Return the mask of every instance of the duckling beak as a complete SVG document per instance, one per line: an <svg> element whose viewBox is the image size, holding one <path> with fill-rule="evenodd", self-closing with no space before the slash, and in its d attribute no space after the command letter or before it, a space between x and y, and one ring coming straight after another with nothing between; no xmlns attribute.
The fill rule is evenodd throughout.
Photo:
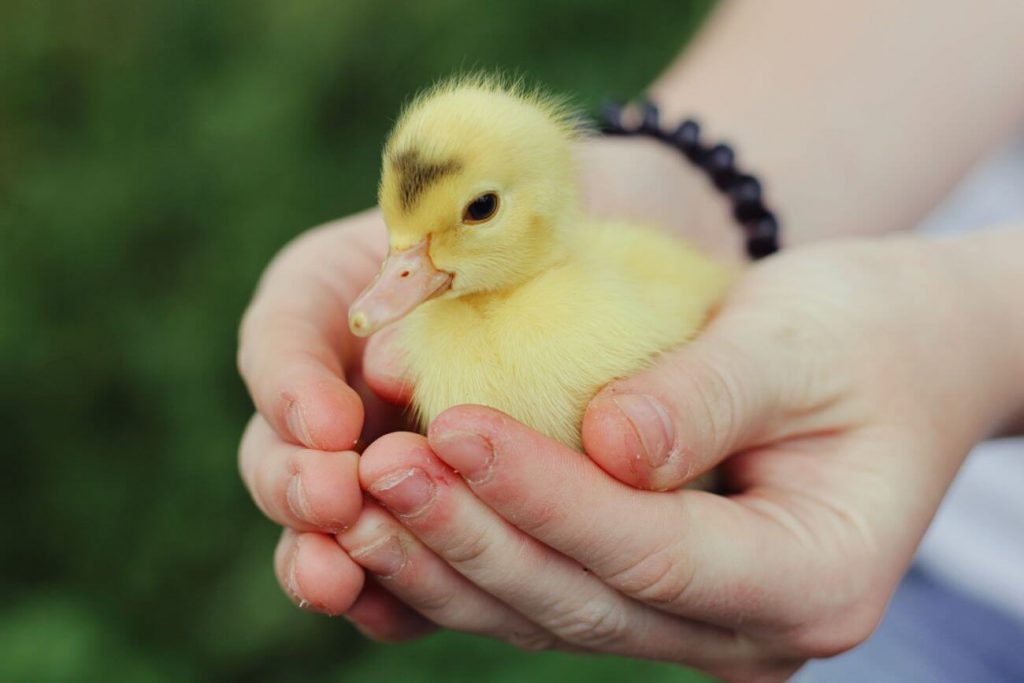
<svg viewBox="0 0 1024 683"><path fill-rule="evenodd" d="M429 237L413 246L402 250L391 250L374 280L355 300L349 310L349 327L353 334L360 337L368 336L387 324L399 320L422 303L450 289L453 275L434 266L429 254Z"/></svg>

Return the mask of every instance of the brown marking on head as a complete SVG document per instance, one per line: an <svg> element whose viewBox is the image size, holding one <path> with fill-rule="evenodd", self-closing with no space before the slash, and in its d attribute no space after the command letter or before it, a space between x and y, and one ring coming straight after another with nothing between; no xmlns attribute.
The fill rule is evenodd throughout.
<svg viewBox="0 0 1024 683"><path fill-rule="evenodd" d="M421 160L418 150L412 149L391 155L391 163L399 178L399 190L401 207L406 214L415 204L421 194L432 184L444 176L460 171L462 167L461 163L453 159L438 163L433 163Z"/></svg>

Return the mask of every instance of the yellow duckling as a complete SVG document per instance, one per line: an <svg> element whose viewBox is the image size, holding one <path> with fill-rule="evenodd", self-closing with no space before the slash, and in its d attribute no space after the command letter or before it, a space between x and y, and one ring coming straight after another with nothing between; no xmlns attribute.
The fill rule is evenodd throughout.
<svg viewBox="0 0 1024 683"><path fill-rule="evenodd" d="M414 412L422 428L450 406L472 403L494 407L570 447L579 449L582 416L588 402L608 382L640 371L660 353L692 338L730 282L731 272L681 242L651 229L622 222L603 222L584 216L578 204L572 151L581 134L576 119L562 101L493 79L479 77L444 82L417 98L402 115L385 146L379 201L389 232L390 251L376 279L351 306L349 328L361 337L404 317L398 340L412 371Z"/></svg>

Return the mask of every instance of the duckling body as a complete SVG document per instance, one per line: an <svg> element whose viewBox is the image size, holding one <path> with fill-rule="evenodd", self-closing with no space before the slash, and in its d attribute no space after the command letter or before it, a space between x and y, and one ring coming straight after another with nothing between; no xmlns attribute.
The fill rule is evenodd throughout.
<svg viewBox="0 0 1024 683"><path fill-rule="evenodd" d="M402 324L401 342L413 376L413 408L422 430L447 407L469 403L494 407L570 447L579 449L581 420L587 404L606 383L644 369L659 353L692 339L729 281L729 272L677 240L649 229L624 223L590 223L579 226L568 258L526 283L505 292L430 301L418 307Z"/></svg>
<svg viewBox="0 0 1024 683"><path fill-rule="evenodd" d="M575 449L580 447L580 426L587 403L605 384L643 369L660 353L692 339L728 286L732 273L683 242L646 227L620 222L602 222L586 217L578 206L572 150L582 135L576 119L562 101L490 78L478 77L444 82L413 102L399 120L385 147L379 201L389 233L389 254L374 282L356 299L349 312L350 329L362 337L403 318L398 339L411 371L413 383L412 408L423 430L442 410L469 402L494 407Z"/></svg>

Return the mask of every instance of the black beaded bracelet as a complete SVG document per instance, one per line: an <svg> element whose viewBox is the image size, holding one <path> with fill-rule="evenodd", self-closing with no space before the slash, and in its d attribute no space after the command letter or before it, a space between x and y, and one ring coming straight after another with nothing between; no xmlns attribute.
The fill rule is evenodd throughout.
<svg viewBox="0 0 1024 683"><path fill-rule="evenodd" d="M761 184L755 176L741 171L735 166L735 153L731 147L720 143L709 147L701 144L699 123L692 119L686 119L671 131L663 130L659 124L659 111L653 103L647 101L642 104L640 124L634 127L627 127L623 121L623 105L611 102L603 107L600 124L601 132L607 135L643 135L663 141L678 150L692 163L707 173L714 185L730 198L734 216L743 227L746 237L746 250L751 259L759 259L779 251L779 223L775 214L766 208L763 201Z"/></svg>

